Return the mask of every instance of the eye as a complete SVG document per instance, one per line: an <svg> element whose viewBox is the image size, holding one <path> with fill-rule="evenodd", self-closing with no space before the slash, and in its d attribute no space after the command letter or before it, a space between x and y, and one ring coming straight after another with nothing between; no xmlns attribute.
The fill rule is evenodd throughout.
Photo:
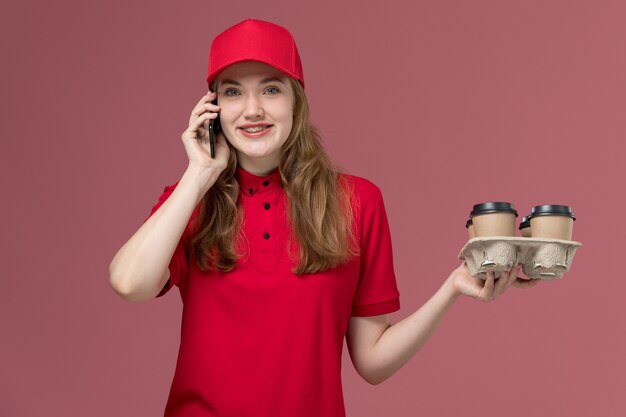
<svg viewBox="0 0 626 417"><path fill-rule="evenodd" d="M229 88L223 93L227 96L235 96L239 95L239 91L235 89L231 88Z"/></svg>
<svg viewBox="0 0 626 417"><path fill-rule="evenodd" d="M270 95L275 95L279 93L279 89L276 87L272 87L274 86L266 88L265 92Z"/></svg>

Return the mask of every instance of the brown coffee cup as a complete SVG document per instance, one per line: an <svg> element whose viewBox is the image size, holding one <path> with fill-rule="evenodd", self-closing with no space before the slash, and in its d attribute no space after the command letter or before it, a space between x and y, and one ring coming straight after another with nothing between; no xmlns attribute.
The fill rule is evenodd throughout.
<svg viewBox="0 0 626 417"><path fill-rule="evenodd" d="M573 223L576 218L572 211L571 207L562 205L542 205L533 207L529 216L530 219L531 237L536 238L545 238L567 240L572 240Z"/></svg>
<svg viewBox="0 0 626 417"><path fill-rule="evenodd" d="M491 237L496 236L515 237L515 227L517 212L512 203L502 202L489 202L474 205L471 215L475 237Z"/></svg>

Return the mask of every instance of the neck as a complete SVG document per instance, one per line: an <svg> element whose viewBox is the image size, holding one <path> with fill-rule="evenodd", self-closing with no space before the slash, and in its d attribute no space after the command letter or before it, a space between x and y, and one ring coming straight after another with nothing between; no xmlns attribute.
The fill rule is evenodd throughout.
<svg viewBox="0 0 626 417"><path fill-rule="evenodd" d="M272 172L279 167L278 161L274 160L275 159L270 160L269 158L264 159L262 158L256 158L253 160L246 158L242 158L238 154L238 164L246 171L254 175L260 176L264 176Z"/></svg>

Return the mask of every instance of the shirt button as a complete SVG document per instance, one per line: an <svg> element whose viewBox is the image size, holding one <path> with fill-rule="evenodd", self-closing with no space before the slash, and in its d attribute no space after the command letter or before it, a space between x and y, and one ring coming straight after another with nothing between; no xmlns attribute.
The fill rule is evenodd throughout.
<svg viewBox="0 0 626 417"><path fill-rule="evenodd" d="M269 239L270 237L269 233L264 233L263 237L266 239Z"/></svg>
<svg viewBox="0 0 626 417"><path fill-rule="evenodd" d="M264 206L265 210L269 210L270 209L270 205L269 203L265 203Z"/></svg>
<svg viewBox="0 0 626 417"><path fill-rule="evenodd" d="M263 183L264 186L268 186L269 184L269 180L265 180Z"/></svg>
<svg viewBox="0 0 626 417"><path fill-rule="evenodd" d="M253 190L254 189L250 188L249 187L248 192L251 196L253 194Z"/></svg>

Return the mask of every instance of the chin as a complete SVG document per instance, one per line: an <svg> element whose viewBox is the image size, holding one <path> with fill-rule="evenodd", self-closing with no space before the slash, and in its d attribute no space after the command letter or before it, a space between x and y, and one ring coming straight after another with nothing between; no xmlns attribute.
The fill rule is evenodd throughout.
<svg viewBox="0 0 626 417"><path fill-rule="evenodd" d="M248 146L242 146L238 148L237 147L238 154L239 153L252 158L259 158L268 156L271 152L270 150L266 149L262 149L262 150L251 148Z"/></svg>

